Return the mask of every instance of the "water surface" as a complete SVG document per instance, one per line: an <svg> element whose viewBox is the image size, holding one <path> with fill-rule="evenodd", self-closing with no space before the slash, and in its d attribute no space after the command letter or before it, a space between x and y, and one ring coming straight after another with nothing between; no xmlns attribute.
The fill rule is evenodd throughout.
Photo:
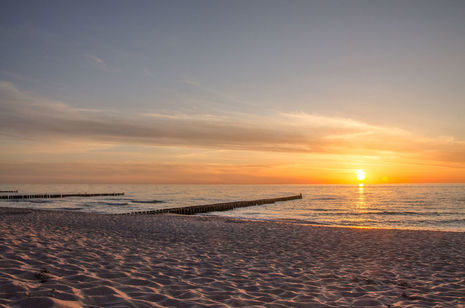
<svg viewBox="0 0 465 308"><path fill-rule="evenodd" d="M0 190L18 190L20 194L39 193L79 193L125 192L125 196L84 198L78 197L55 199L1 200L0 206L106 213L124 213L128 212L241 200L249 200L291 195L302 193L303 199L231 210L223 212L215 212L208 214L253 219L280 220L325 225L396 228L465 231L465 184L387 185L203 185L95 185L67 184L65 185L0 185Z"/></svg>

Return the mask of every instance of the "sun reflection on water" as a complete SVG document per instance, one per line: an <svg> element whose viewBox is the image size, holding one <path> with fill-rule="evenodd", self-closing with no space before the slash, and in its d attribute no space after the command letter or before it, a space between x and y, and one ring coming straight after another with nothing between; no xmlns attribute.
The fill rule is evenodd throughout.
<svg viewBox="0 0 465 308"><path fill-rule="evenodd" d="M366 207L364 191L364 186L361 182L358 187L358 194L357 209L365 209Z"/></svg>

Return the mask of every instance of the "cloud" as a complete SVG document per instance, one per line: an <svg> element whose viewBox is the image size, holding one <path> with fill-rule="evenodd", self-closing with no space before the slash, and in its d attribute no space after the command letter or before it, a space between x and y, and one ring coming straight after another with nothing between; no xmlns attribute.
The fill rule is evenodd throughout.
<svg viewBox="0 0 465 308"><path fill-rule="evenodd" d="M254 104L249 102L244 104L244 99L239 98L227 92L216 89L205 85L193 79L185 78L183 81L183 83L194 89L198 90L202 95L205 99L210 100L210 103L217 104L220 108L224 108L224 104L230 104L236 108L242 109L247 108L254 107Z"/></svg>
<svg viewBox="0 0 465 308"><path fill-rule="evenodd" d="M96 56L92 55L88 55L88 58L92 60L100 69L107 70L107 66L105 62L100 58Z"/></svg>
<svg viewBox="0 0 465 308"><path fill-rule="evenodd" d="M153 77L153 73L147 68L145 68L143 69L144 75L144 76L149 77Z"/></svg>
<svg viewBox="0 0 465 308"><path fill-rule="evenodd" d="M141 164L133 163L129 164L113 163L63 163L59 162L49 163L0 163L1 172L0 183L10 184L15 183L23 183L27 181L31 183L116 183L125 184L129 183L192 184L210 184L221 183L225 184L266 183L287 183L291 180L302 183L286 176L274 176L268 173L268 165L238 165L232 166L212 164Z"/></svg>
<svg viewBox="0 0 465 308"><path fill-rule="evenodd" d="M234 113L217 115L209 114L183 114L155 113L127 115L123 113L73 108L62 102L45 99L19 90L10 82L0 82L0 135L11 140L85 141L124 145L133 144L164 146L201 147L232 150L328 154L381 155L385 153L414 156L423 159L465 163L465 142L448 137L424 137L396 127L378 126L349 119L307 114L272 113L260 115Z"/></svg>

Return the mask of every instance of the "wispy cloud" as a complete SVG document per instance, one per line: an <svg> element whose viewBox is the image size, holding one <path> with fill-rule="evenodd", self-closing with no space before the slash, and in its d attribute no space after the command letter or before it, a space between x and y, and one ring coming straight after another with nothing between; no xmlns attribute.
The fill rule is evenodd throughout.
<svg viewBox="0 0 465 308"><path fill-rule="evenodd" d="M94 55L88 55L88 58L94 63L101 69L104 70L108 70L106 63L100 58Z"/></svg>
<svg viewBox="0 0 465 308"><path fill-rule="evenodd" d="M400 128L379 126L350 119L330 117L301 113L297 114L279 113L265 115L235 114L210 115L206 114L200 115L172 114L164 113L124 115L117 112L110 113L98 110L86 110L73 108L61 102L48 100L19 90L12 84L7 82L0 82L0 135L4 138L43 140L84 140L117 144L136 144L162 146L202 147L219 149L276 152L326 154L379 155L385 153L414 156L419 158L447 162L465 163L465 142L451 137L427 137L418 135Z"/></svg>
<svg viewBox="0 0 465 308"><path fill-rule="evenodd" d="M144 76L149 77L153 77L153 73L147 68L145 68L143 69L144 75Z"/></svg>
<svg viewBox="0 0 465 308"><path fill-rule="evenodd" d="M62 88L66 86L66 84L57 82L52 82L48 80L44 80L43 78L34 78L29 76L23 75L17 73L6 71L0 71L0 75L3 75L3 78L10 79L8 80L23 81L29 83L38 84L44 86L44 85L48 87L57 87Z"/></svg>
<svg viewBox="0 0 465 308"><path fill-rule="evenodd" d="M250 165L230 166L211 164L152 164L90 163L11 163L5 164L0 161L0 169L2 173L0 183L24 183L26 178L33 182L48 183L120 183L124 184L131 183L176 183L180 184L209 183L227 183L231 184L240 183L289 183L289 176L274 176L266 172L268 165Z"/></svg>
<svg viewBox="0 0 465 308"><path fill-rule="evenodd" d="M221 103L227 103L232 104L236 107L240 108L253 106L255 104L248 102L247 104L244 99L239 98L225 91L219 90L206 85L196 80L189 78L184 78L183 83L198 90L202 92L205 96L210 98L211 102L216 104ZM221 105L223 109L224 105Z"/></svg>

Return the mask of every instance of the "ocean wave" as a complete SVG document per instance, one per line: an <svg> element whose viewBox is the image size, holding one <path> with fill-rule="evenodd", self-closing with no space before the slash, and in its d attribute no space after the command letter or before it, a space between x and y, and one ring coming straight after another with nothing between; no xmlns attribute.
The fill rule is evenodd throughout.
<svg viewBox="0 0 465 308"><path fill-rule="evenodd" d="M74 211L78 211L84 209L83 207L61 207L57 208L48 208L51 210L57 210Z"/></svg>
<svg viewBox="0 0 465 308"><path fill-rule="evenodd" d="M404 200L404 203L409 204L421 204L430 203L426 200Z"/></svg>
<svg viewBox="0 0 465 308"><path fill-rule="evenodd" d="M130 202L135 203L152 204L161 203L165 203L165 201L159 200L146 200L148 201L142 200L130 200Z"/></svg>
<svg viewBox="0 0 465 308"><path fill-rule="evenodd" d="M459 213L457 212L441 212L437 211L431 212L423 212L405 211L384 211L377 214L386 215L407 215L426 216L432 216L451 215L456 215Z"/></svg>
<svg viewBox="0 0 465 308"><path fill-rule="evenodd" d="M427 213L422 213L411 211L384 211L380 212L372 212L373 214L386 215L424 215Z"/></svg>
<svg viewBox="0 0 465 308"><path fill-rule="evenodd" d="M457 215L457 212L426 212L404 211L374 211L354 212L342 211L326 209L311 209L312 211L321 212L319 215L329 215L342 216L346 215L349 216L372 215L377 215L396 216L394 215L403 216L430 216L453 215Z"/></svg>
<svg viewBox="0 0 465 308"><path fill-rule="evenodd" d="M461 219L457 219L443 220L438 221L442 224L448 224L461 223L465 223L465 218Z"/></svg>
<svg viewBox="0 0 465 308"><path fill-rule="evenodd" d="M359 212L355 212L337 211L320 209L316 211L322 212L318 215L330 216L334 215L335 216L352 216L375 215L380 215L393 216L397 215L402 216L437 216L443 214L443 213L436 212L432 213L424 213L409 211L371 211Z"/></svg>
<svg viewBox="0 0 465 308"><path fill-rule="evenodd" d="M88 202L83 205L90 207L98 205L111 206L125 206L130 204L126 202L111 202L98 201L94 202Z"/></svg>
<svg viewBox="0 0 465 308"><path fill-rule="evenodd" d="M280 221L288 223L293 223L305 225L322 225L328 226L326 225L331 225L331 223L322 221L318 222L318 221L305 220L299 219L276 219L276 221Z"/></svg>

